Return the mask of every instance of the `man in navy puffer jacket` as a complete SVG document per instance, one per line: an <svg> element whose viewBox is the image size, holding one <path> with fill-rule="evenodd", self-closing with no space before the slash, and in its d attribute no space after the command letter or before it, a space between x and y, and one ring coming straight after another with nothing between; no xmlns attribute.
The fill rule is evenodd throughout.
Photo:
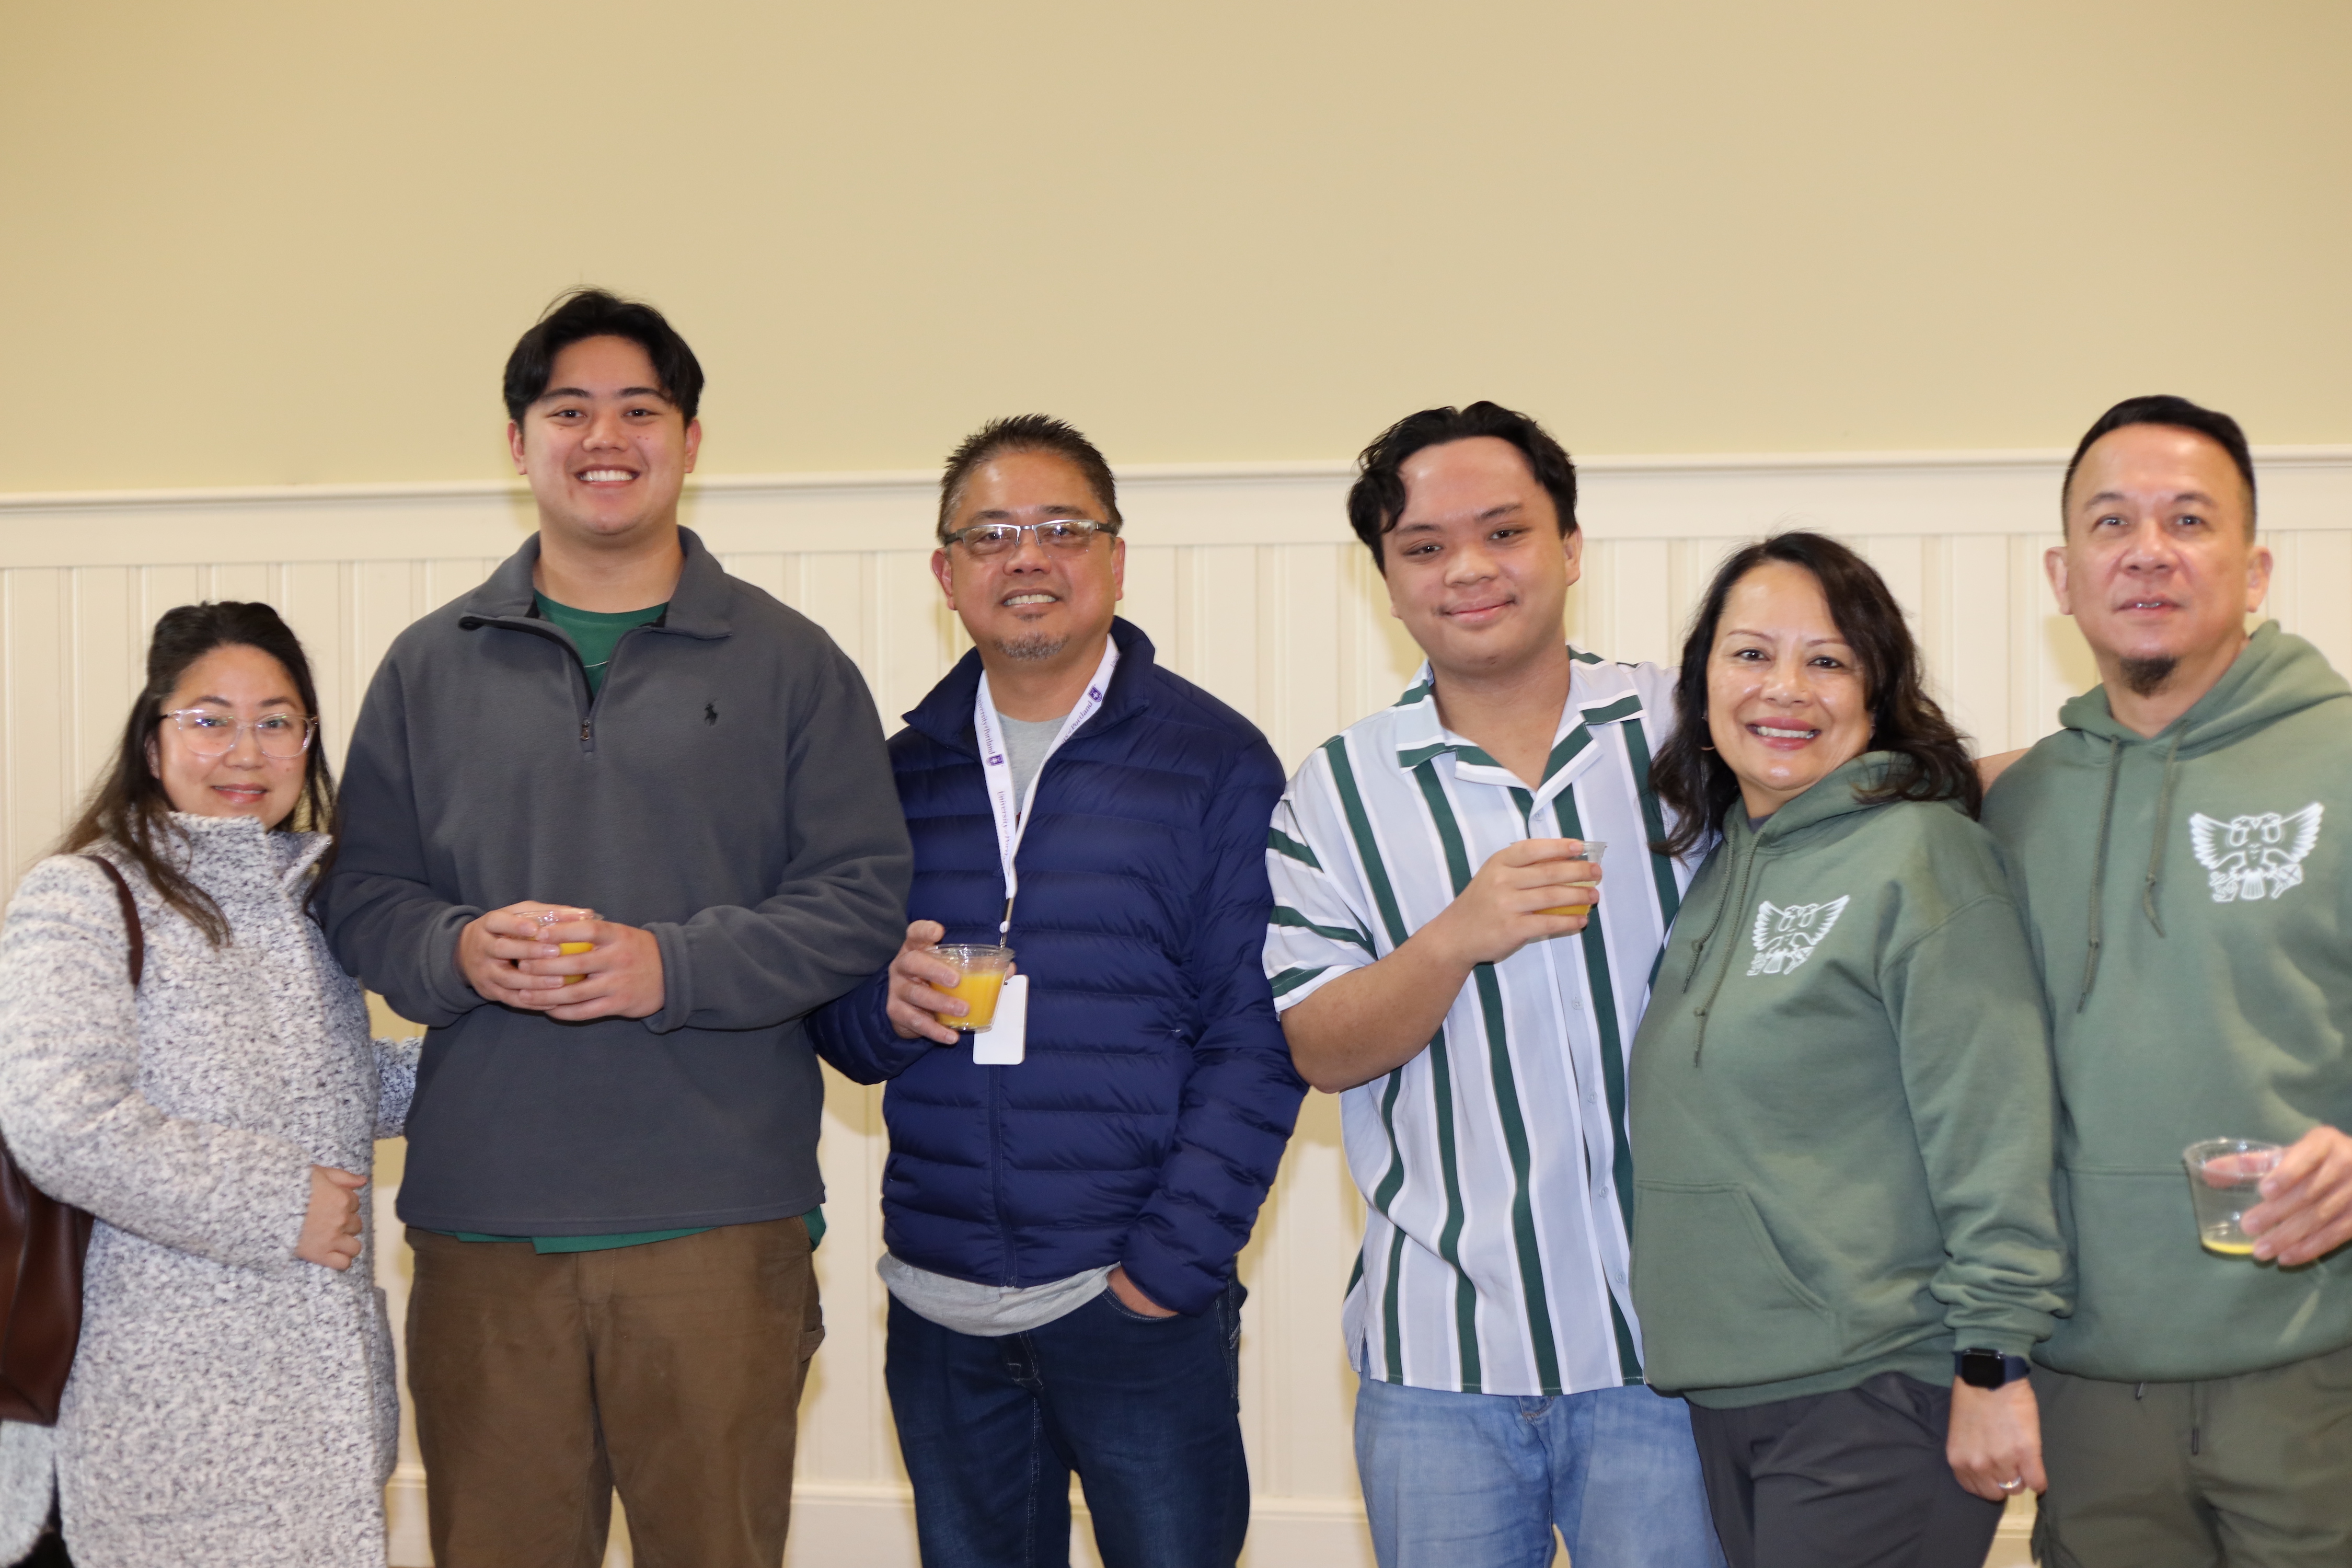
<svg viewBox="0 0 2352 1568"><path fill-rule="evenodd" d="M1155 663L1150 639L1114 615L1125 561L1112 477L1097 450L1066 424L1029 415L983 427L949 460L933 571L977 645L908 717L888 749L917 861L906 943L890 967L816 1015L814 1034L824 1058L858 1081L888 1080L883 1277L892 1294L886 1373L928 1568L1066 1563L1069 1473L1080 1475L1109 1568L1231 1568L1246 1534L1249 1494L1237 1415L1238 1252L1247 1240L1304 1096L1259 962L1271 900L1263 845L1285 779L1270 747L1247 720ZM1023 1056L995 1066L1024 1005L1009 985L993 1028L975 1037L952 1026L965 1009L934 943L997 943L1009 945L1028 984Z"/></svg>

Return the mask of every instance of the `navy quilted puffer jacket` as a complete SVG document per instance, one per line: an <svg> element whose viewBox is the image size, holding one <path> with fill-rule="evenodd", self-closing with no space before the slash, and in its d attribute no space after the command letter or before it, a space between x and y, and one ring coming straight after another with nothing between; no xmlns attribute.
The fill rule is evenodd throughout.
<svg viewBox="0 0 2352 1568"><path fill-rule="evenodd" d="M1031 1286L1117 1262L1150 1299L1182 1313L1204 1310L1224 1287L1273 1179L1304 1093L1274 1011L1261 958L1271 900L1263 846L1285 778L1263 735L1233 710L1155 664L1150 640L1123 619L1112 630L1122 655L1102 707L1044 766L1020 852L1020 892L1009 941L1031 985L1025 1060L1014 1067L975 1067L969 1048L898 1038L883 1011L887 973L877 974L815 1015L813 1036L823 1057L859 1082L891 1081L883 1104L891 1146L883 1183L886 1246L903 1262L988 1285ZM942 922L949 942L994 942L1004 890L972 721L981 662L970 652L911 714L888 748L916 857L908 917Z"/></svg>

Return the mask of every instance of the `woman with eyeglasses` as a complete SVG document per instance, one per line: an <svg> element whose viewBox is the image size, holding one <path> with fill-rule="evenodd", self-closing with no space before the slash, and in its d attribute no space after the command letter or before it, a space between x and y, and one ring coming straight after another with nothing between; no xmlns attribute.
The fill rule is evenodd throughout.
<svg viewBox="0 0 2352 1568"><path fill-rule="evenodd" d="M399 1132L415 1082L417 1043L372 1041L362 992L331 959L310 904L334 847L334 785L317 738L317 694L299 640L268 605L220 602L173 608L157 623L140 693L114 757L58 852L26 875L0 928L0 1133L35 1186L94 1215L79 1342L54 1428L0 1422L0 1562L32 1550L55 1501L74 1560L82 1566L377 1568L385 1562L382 1489L394 1463L397 1420L390 1334L361 1214L375 1139ZM109 866L121 878L137 911L135 940Z"/></svg>

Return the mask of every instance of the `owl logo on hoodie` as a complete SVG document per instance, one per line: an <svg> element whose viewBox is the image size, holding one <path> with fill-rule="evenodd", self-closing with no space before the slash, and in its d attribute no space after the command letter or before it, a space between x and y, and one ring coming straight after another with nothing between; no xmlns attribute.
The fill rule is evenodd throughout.
<svg viewBox="0 0 2352 1568"><path fill-rule="evenodd" d="M2240 815L2225 821L2192 813L2189 825L2196 858L2208 870L2212 900L2218 903L2279 898L2304 880L2302 863L2315 845L2321 826L2324 805L2315 802L2292 814Z"/></svg>
<svg viewBox="0 0 2352 1568"><path fill-rule="evenodd" d="M1790 907L1776 906L1769 900L1759 901L1752 938L1755 953L1747 975L1788 973L1799 968L1829 933L1849 902L1851 896L1842 896L1833 900Z"/></svg>

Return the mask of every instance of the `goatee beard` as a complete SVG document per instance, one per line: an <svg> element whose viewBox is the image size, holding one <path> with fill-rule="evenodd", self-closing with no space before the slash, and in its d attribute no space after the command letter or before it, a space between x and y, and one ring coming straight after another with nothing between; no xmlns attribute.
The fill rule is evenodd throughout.
<svg viewBox="0 0 2352 1568"><path fill-rule="evenodd" d="M2120 669L2125 684L2136 695L2144 697L2153 694L2168 681L2177 668L2178 659L2172 656L2138 658L2126 658L2121 662Z"/></svg>
<svg viewBox="0 0 2352 1568"><path fill-rule="evenodd" d="M1040 661L1057 658L1066 648L1069 640L1066 636L1057 637L1041 633L997 638L995 645L1001 656L1017 661Z"/></svg>

